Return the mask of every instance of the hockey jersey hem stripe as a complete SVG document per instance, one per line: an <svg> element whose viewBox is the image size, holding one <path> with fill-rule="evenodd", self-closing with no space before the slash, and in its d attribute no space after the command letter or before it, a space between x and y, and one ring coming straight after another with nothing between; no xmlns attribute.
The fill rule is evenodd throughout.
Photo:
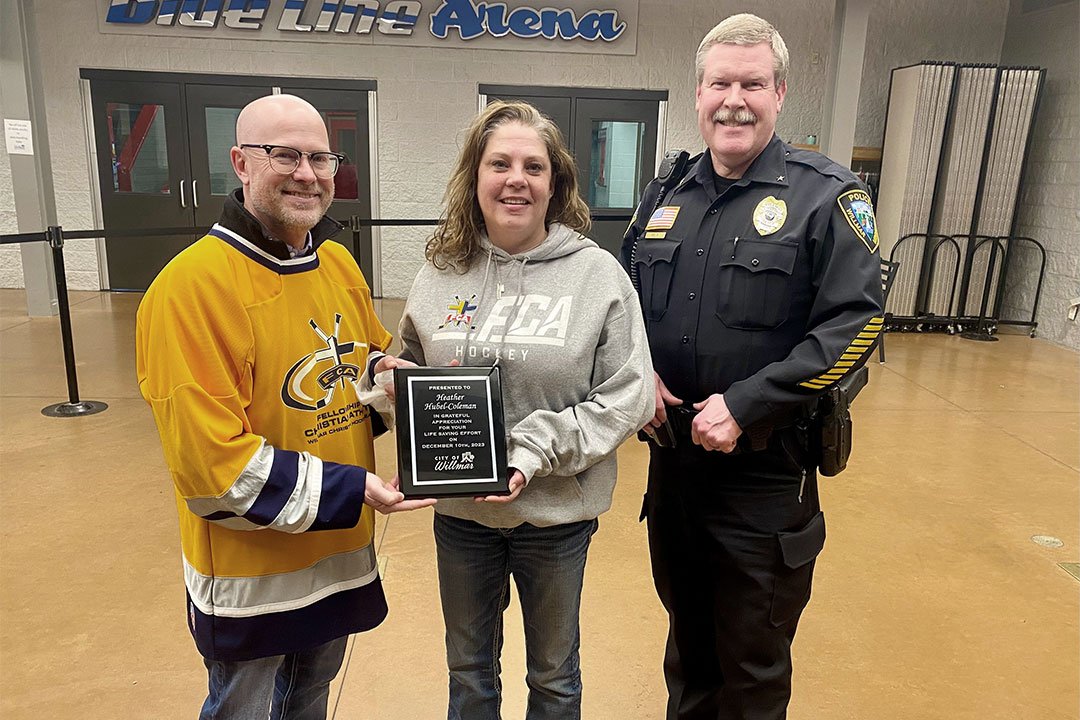
<svg viewBox="0 0 1080 720"><path fill-rule="evenodd" d="M370 584L333 595L309 606L288 612L239 618L215 616L202 613L188 597L188 622L200 654L211 660L226 661L247 660L307 650L348 634L367 631L379 625L387 616L387 605L381 584L377 579ZM339 621L328 625L326 617L336 617Z"/></svg>
<svg viewBox="0 0 1080 720"><path fill-rule="evenodd" d="M264 576L240 577L209 576L201 574L184 559L185 584L191 601L200 612L207 615L236 618L291 611L316 603L333 594L357 588L378 581L378 571L373 544L354 551L333 555L301 570Z"/></svg>

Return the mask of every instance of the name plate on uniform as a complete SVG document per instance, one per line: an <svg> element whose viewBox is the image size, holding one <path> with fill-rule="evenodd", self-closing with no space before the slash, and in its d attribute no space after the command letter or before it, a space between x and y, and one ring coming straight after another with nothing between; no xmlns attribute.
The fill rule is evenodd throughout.
<svg viewBox="0 0 1080 720"><path fill-rule="evenodd" d="M397 455L401 492L408 498L499 495L509 493L501 383L499 367L409 367L395 369Z"/></svg>

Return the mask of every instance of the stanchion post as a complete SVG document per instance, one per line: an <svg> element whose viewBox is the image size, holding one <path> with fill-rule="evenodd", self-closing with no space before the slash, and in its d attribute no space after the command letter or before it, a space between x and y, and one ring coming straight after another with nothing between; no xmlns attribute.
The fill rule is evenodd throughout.
<svg viewBox="0 0 1080 720"><path fill-rule="evenodd" d="M52 417L70 417L94 414L104 411L108 407L106 403L93 401L80 401L78 387L68 298L63 253L64 238L61 226L49 226L47 232L48 241L52 251L53 265L57 294L60 325L69 397L69 402L51 405L41 410L42 414Z"/></svg>
<svg viewBox="0 0 1080 720"><path fill-rule="evenodd" d="M79 403L78 383L75 365L74 350L70 317L70 307L67 293L66 276L63 253L64 240L61 226L48 226L47 235L52 254L58 304L61 334L70 404L75 404Z"/></svg>

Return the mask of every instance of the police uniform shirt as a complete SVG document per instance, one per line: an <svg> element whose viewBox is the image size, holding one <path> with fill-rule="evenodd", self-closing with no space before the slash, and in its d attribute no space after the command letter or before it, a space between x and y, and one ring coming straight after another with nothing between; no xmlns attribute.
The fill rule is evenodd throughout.
<svg viewBox="0 0 1080 720"><path fill-rule="evenodd" d="M624 240L622 258L639 288L656 371L674 395L688 403L702 400L721 392L741 428L775 419L816 395L865 362L883 323L878 244L870 198L852 173L822 155L793 148L775 136L742 176L718 196L710 154L703 153L657 207L660 182L650 183Z"/></svg>

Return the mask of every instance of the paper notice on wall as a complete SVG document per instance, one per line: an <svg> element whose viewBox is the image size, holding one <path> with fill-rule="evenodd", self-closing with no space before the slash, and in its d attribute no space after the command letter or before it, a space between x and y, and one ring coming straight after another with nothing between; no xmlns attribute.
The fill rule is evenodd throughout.
<svg viewBox="0 0 1080 720"><path fill-rule="evenodd" d="M33 149L31 125L30 120L4 119L7 154L33 155Z"/></svg>

